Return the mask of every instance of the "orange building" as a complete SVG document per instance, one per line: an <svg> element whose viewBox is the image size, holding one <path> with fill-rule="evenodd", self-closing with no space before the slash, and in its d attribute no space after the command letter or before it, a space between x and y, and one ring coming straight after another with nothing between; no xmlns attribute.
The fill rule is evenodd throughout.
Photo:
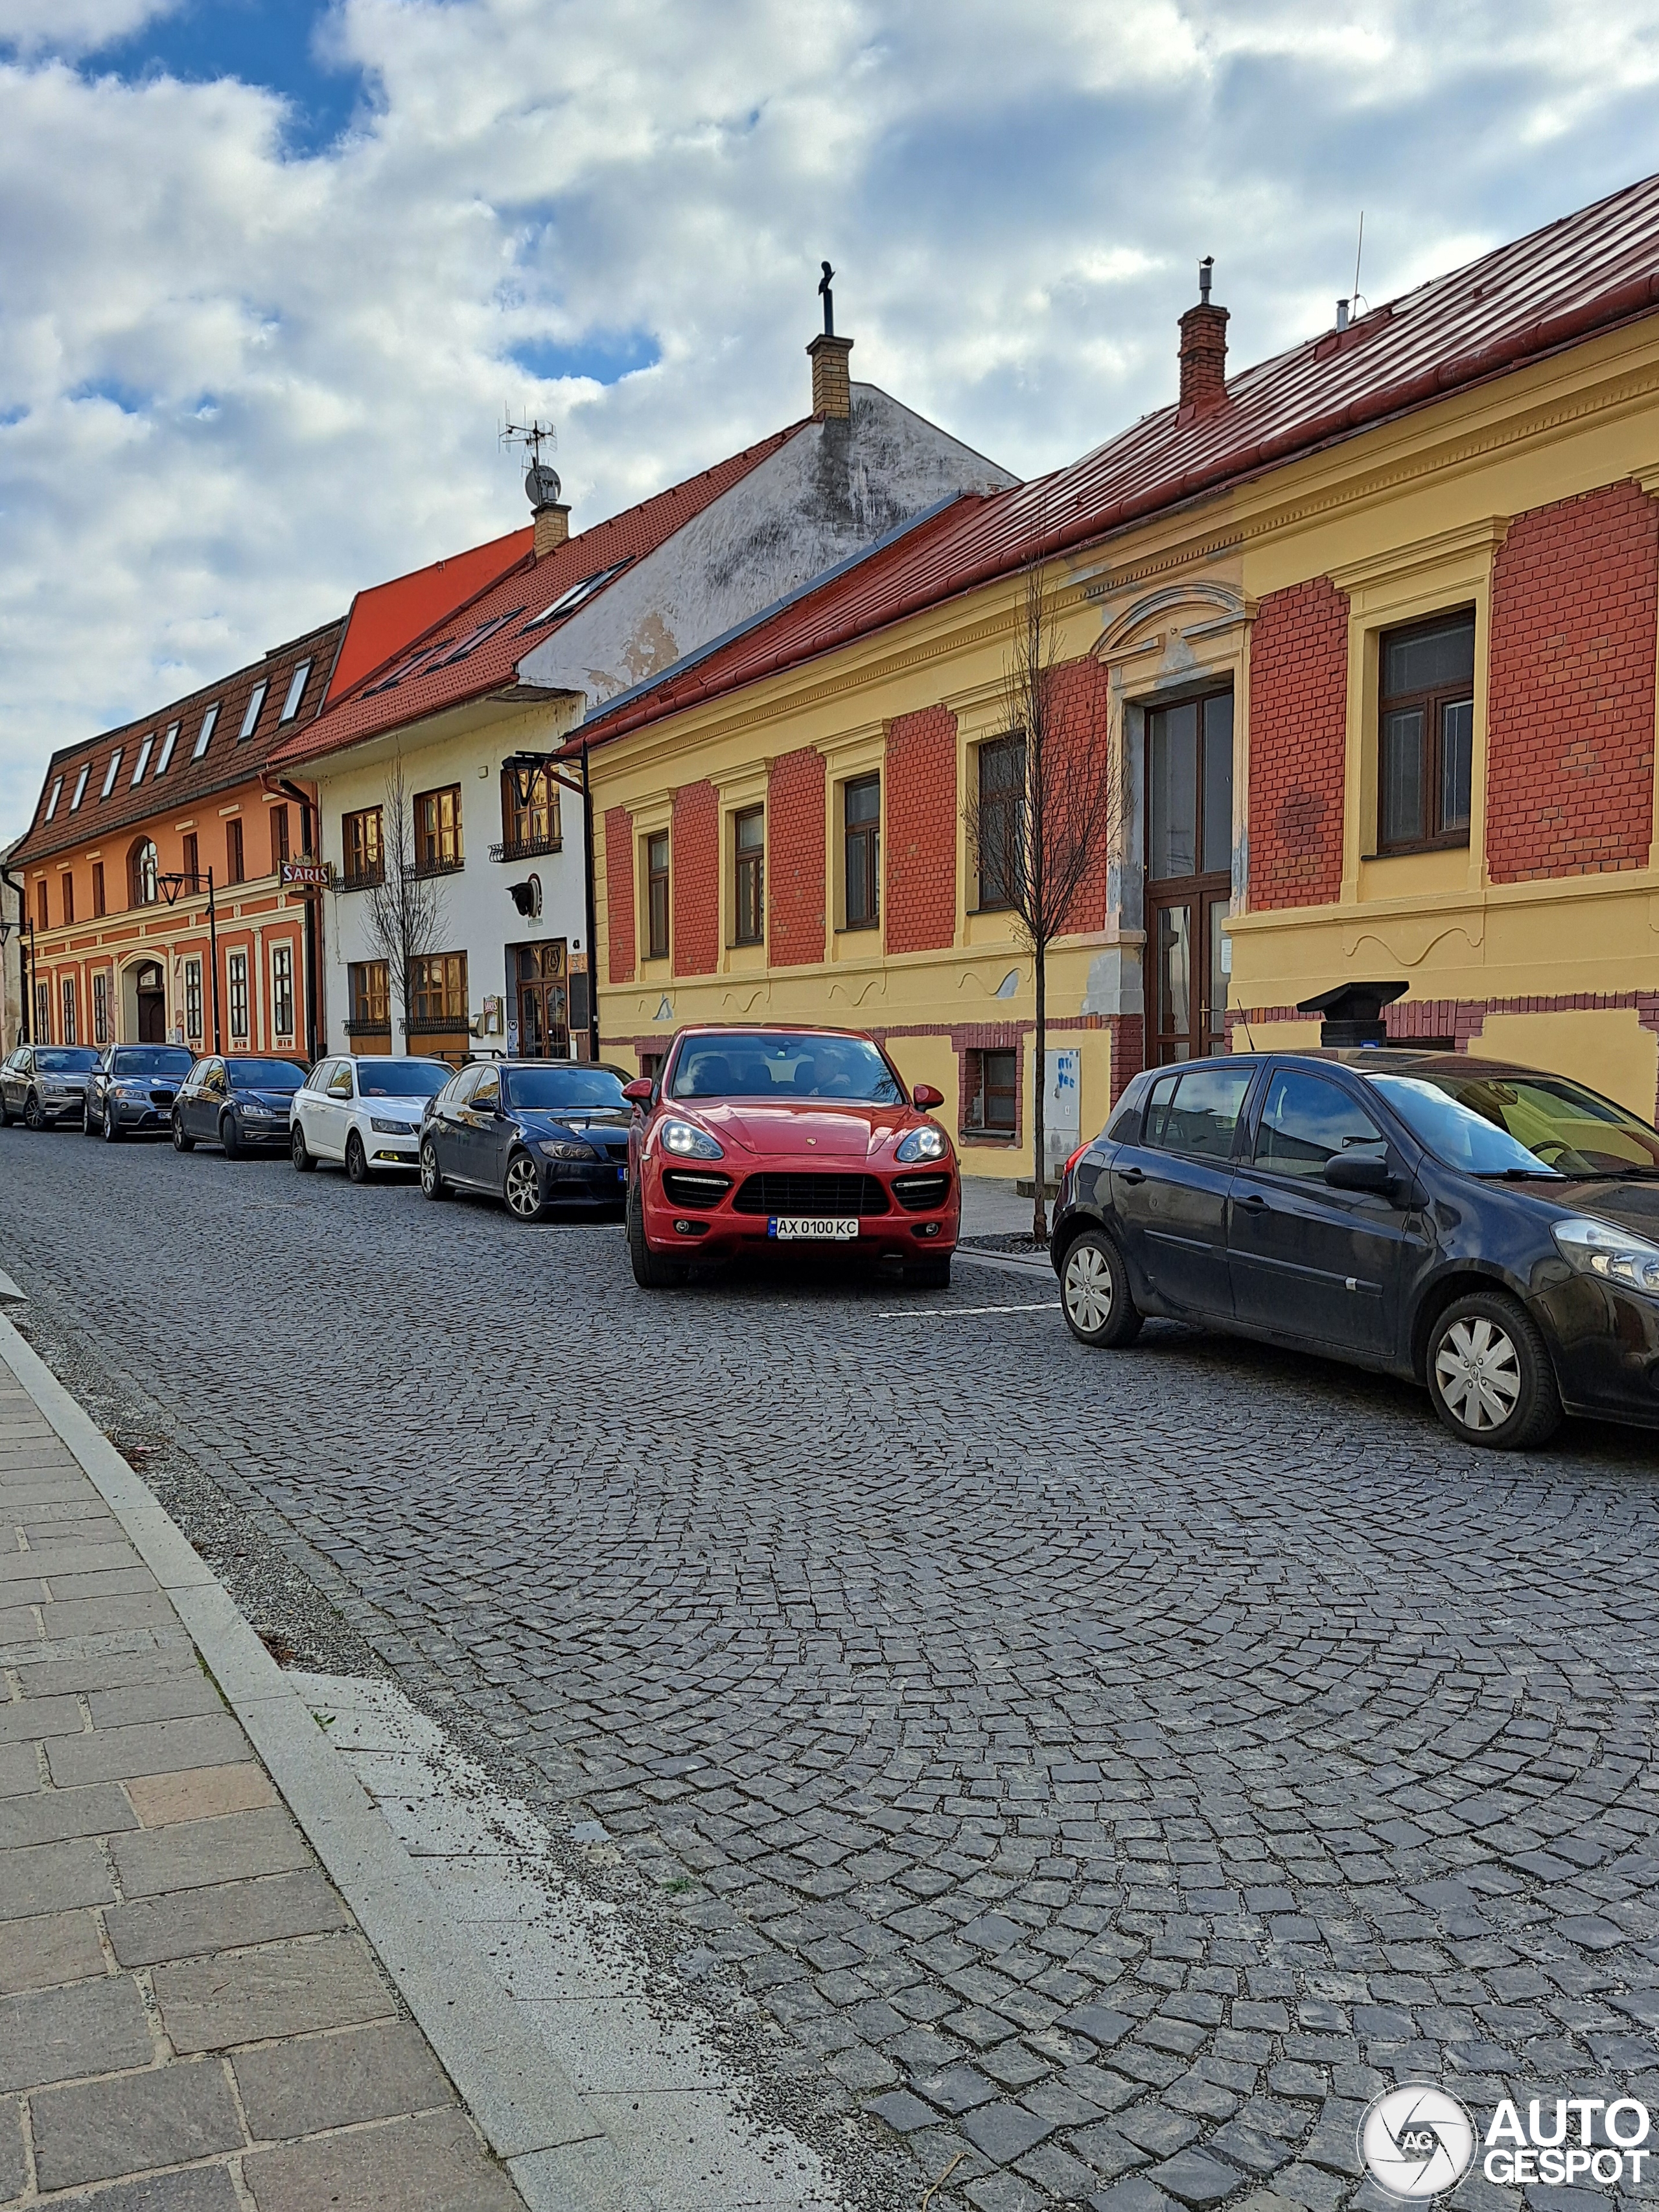
<svg viewBox="0 0 1659 2212"><path fill-rule="evenodd" d="M179 1042L198 1051L306 1053L314 984L308 991L305 899L282 888L281 866L307 849L314 794L270 774L265 763L276 744L319 711L344 626L338 620L278 647L257 662L131 724L60 750L51 761L33 822L6 864L23 893L28 928L27 1002L29 1032L36 1041L99 1046L113 1042Z"/></svg>

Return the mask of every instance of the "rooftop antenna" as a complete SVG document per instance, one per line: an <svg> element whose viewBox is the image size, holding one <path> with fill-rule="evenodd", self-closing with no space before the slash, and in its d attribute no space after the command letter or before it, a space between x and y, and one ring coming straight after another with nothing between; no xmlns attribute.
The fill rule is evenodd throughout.
<svg viewBox="0 0 1659 2212"><path fill-rule="evenodd" d="M556 471L541 458L544 444L555 452L557 447L556 427L551 422L544 424L534 416L524 422L514 422L510 417L504 418L499 434L499 443L507 449L520 444L530 459L525 479L525 491L533 508L554 505L559 501L562 485Z"/></svg>
<svg viewBox="0 0 1659 2212"><path fill-rule="evenodd" d="M826 258L821 264L822 274L817 290L823 301L823 336L834 337L832 281L836 272Z"/></svg>
<svg viewBox="0 0 1659 2212"><path fill-rule="evenodd" d="M1354 279L1351 295L1355 316L1358 313L1360 295L1359 284L1360 268L1363 253L1364 212L1363 208L1359 213Z"/></svg>

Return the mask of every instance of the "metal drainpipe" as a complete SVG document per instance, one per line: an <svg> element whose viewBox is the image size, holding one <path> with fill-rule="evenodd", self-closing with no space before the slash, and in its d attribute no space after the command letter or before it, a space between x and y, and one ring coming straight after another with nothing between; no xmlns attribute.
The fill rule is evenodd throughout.
<svg viewBox="0 0 1659 2212"><path fill-rule="evenodd" d="M21 1000L19 1042L31 1042L29 956L28 946L33 929L27 915L26 890L12 875L9 866L0 866L0 879L17 895Z"/></svg>
<svg viewBox="0 0 1659 2212"><path fill-rule="evenodd" d="M314 1066L321 1056L319 1021L320 984L317 915L321 893L307 891L303 902L306 1022L308 1065ZM276 780L276 787L298 803L301 810L301 852L313 859L320 857L313 848L312 836L312 801L303 789L280 775Z"/></svg>
<svg viewBox="0 0 1659 2212"><path fill-rule="evenodd" d="M597 950L594 832L589 773L589 748L585 740L581 752L582 782L584 806L584 842L586 921L587 951L590 1060L597 1064L599 1055L599 972Z"/></svg>

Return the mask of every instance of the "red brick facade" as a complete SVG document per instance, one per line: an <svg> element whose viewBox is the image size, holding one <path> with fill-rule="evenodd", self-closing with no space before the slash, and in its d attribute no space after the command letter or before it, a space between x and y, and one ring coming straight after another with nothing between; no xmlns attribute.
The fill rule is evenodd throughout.
<svg viewBox="0 0 1659 2212"><path fill-rule="evenodd" d="M957 904L956 864L957 815L956 717L938 706L896 719L888 726L886 748L884 912L886 948L890 954L949 948L954 942Z"/></svg>
<svg viewBox="0 0 1659 2212"><path fill-rule="evenodd" d="M769 779L767 816L767 855L769 958L775 967L822 962L826 943L825 763L817 748L805 747L786 755L773 763Z"/></svg>
<svg viewBox="0 0 1659 2212"><path fill-rule="evenodd" d="M720 939L719 823L719 797L713 783L706 780L679 787L673 795L670 852L672 965L675 975L711 974L718 969Z"/></svg>
<svg viewBox="0 0 1659 2212"><path fill-rule="evenodd" d="M1060 665L1053 672L1051 701L1054 714L1054 728L1065 754L1088 747L1103 766L1109 762L1109 672L1091 657ZM1107 908L1110 850L1122 832L1109 807L1102 810L1092 862L1079 884L1065 923L1067 930L1098 930L1105 925Z"/></svg>
<svg viewBox="0 0 1659 2212"><path fill-rule="evenodd" d="M1656 621L1659 615L1659 504L1626 481L1518 516L1495 559L1489 665L1487 859L1494 882L1645 866L1652 836Z"/></svg>
<svg viewBox="0 0 1659 2212"><path fill-rule="evenodd" d="M1321 576L1267 596L1261 602L1250 647L1249 903L1255 911L1334 902L1340 890L1346 740L1348 600Z"/></svg>
<svg viewBox="0 0 1659 2212"><path fill-rule="evenodd" d="M629 981L634 978L636 940L635 914L635 858L632 817L627 808L611 807L605 815L609 981L614 985Z"/></svg>

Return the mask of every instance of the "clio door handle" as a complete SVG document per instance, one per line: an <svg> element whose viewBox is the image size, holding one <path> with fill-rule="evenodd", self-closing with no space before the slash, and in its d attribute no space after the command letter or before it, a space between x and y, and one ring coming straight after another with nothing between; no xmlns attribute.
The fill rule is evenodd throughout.
<svg viewBox="0 0 1659 2212"><path fill-rule="evenodd" d="M1146 1180L1145 1172L1138 1168L1133 1167L1120 1171L1121 1179L1125 1184L1138 1185Z"/></svg>
<svg viewBox="0 0 1659 2212"><path fill-rule="evenodd" d="M1254 1193L1246 1195L1237 1202L1243 1206L1255 1211L1264 1211L1267 1209L1267 1200L1261 1194Z"/></svg>

